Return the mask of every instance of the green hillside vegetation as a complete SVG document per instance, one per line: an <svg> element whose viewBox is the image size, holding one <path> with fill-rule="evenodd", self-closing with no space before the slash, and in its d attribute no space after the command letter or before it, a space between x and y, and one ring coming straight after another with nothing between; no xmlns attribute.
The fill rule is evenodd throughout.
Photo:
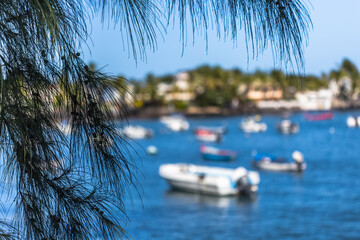
<svg viewBox="0 0 360 240"><path fill-rule="evenodd" d="M304 75L288 74L280 70L274 70L267 72L258 70L252 73L246 73L239 69L226 70L218 66L213 67L206 65L201 66L187 72L188 74L188 92L194 93L195 97L190 101L173 100L175 101L165 101L164 96L158 95L158 88L159 84L164 84L173 85L167 93L168 94L181 92L185 92L174 85L175 75L155 76L149 73L143 81L130 81L134 88L134 94L137 96L136 101L136 106L165 106L171 104L179 110L185 109L190 105L202 107L210 106L223 107L230 107L232 101L236 100L245 104L252 101L247 98L248 89L259 89L266 91L273 89L281 89L283 94L283 99L294 99L295 93L310 90L314 91L328 87L330 80L334 79L337 81L348 75L352 82L351 94L359 93L360 79L360 75L355 65L350 60L345 59L338 70L333 70L328 74L323 74L319 77L312 75Z"/></svg>

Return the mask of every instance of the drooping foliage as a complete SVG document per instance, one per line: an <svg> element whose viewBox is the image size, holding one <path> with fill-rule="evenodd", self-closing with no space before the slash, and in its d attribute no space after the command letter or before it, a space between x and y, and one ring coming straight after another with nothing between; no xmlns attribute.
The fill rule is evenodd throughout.
<svg viewBox="0 0 360 240"><path fill-rule="evenodd" d="M188 0L184 1L168 0L167 2L169 19L172 13L176 12L175 16L179 16L180 25L182 32L181 36L183 40L187 40L187 20L190 19L192 33L201 32L205 29L205 36L207 40L206 29L211 28L215 28L218 34L219 38L229 36L233 41L237 42L239 33L244 35L246 47L249 56L256 57L266 48L270 45L275 58L286 63L295 63L301 68L303 59L302 48L303 41L307 39L307 30L312 26L308 11L302 0L228 0L224 1L210 0Z"/></svg>
<svg viewBox="0 0 360 240"><path fill-rule="evenodd" d="M311 23L305 6L298 0L254 0L238 1L192 0L182 1L168 0L164 3L145 0L86 0L82 1L72 0L63 1L53 0L1 0L0 5L0 108L1 174L4 184L2 194L9 194L14 212L12 220L1 227L0 236L4 239L117 239L129 236L123 228L127 220L125 210L125 197L129 187L138 185L134 173L137 169L128 152L127 143L117 130L112 118L114 108L118 111L117 115L123 120L126 113L122 97L114 97L114 91L127 91L115 78L92 69L84 63L79 52L88 38L89 21L94 13L100 13L104 19L116 23L123 34L123 39L134 57L143 57L147 47L155 51L157 35L163 34L166 23L173 16L179 17L184 37L186 33L187 13L193 30L206 30L211 22L235 39L240 28L244 29L249 48L255 53L270 44L282 60L295 59L296 64L302 61L301 44ZM59 120L67 120L71 130L69 136L58 127Z"/></svg>

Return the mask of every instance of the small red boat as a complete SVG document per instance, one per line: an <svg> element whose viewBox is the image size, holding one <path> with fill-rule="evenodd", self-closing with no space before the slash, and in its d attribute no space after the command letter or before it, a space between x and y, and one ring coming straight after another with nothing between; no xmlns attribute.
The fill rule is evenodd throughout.
<svg viewBox="0 0 360 240"><path fill-rule="evenodd" d="M305 113L304 115L305 119L309 121L320 121L333 119L334 115L332 112L326 112L324 113L317 114L313 114Z"/></svg>

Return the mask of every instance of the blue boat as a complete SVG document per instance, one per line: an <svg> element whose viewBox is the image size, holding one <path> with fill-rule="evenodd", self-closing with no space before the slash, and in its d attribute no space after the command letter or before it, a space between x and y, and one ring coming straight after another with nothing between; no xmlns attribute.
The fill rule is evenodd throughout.
<svg viewBox="0 0 360 240"><path fill-rule="evenodd" d="M237 153L233 151L220 149L214 147L208 146L201 146L200 151L203 158L203 159L207 160L216 161L232 161L236 159Z"/></svg>
<svg viewBox="0 0 360 240"><path fill-rule="evenodd" d="M306 168L306 163L304 162L303 155L298 151L294 151L292 155L292 159L280 158L270 154L257 153L253 154L252 160L252 164L255 168L264 170L273 171L284 171L297 172L304 171Z"/></svg>

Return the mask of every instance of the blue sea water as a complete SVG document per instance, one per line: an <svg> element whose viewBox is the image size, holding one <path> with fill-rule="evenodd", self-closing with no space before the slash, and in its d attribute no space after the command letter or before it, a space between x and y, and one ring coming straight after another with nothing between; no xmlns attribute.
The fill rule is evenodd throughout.
<svg viewBox="0 0 360 240"><path fill-rule="evenodd" d="M300 133L293 135L281 135L277 133L275 125L282 120L280 115L263 115L261 120L269 126L265 133L244 134L237 126L243 117L235 117L200 119L188 119L191 127L189 131L176 133L167 131L158 120L131 120L129 124L137 124L152 128L156 134L150 139L139 140L132 144L142 160L137 164L142 173L138 178L142 185L141 198L135 193L127 202L127 212L131 222L124 227L134 239L305 239L360 239L360 128L347 128L346 118L359 112L335 112L334 119L316 122L306 122L302 113L293 114L290 119L300 124ZM260 171L261 181L257 195L251 198L241 197L214 197L195 194L171 191L168 185L158 174L159 165L166 163L187 163L234 168L241 166L251 169L250 162L253 150L289 158L294 150L303 152L308 168L303 174L268 172ZM228 132L219 147L238 151L238 156L235 162L225 163L204 161L201 157L199 150L201 143L197 141L191 129L201 125L219 125L223 123L228 124ZM150 145L155 145L158 149L158 156L147 156L144 149Z"/></svg>

